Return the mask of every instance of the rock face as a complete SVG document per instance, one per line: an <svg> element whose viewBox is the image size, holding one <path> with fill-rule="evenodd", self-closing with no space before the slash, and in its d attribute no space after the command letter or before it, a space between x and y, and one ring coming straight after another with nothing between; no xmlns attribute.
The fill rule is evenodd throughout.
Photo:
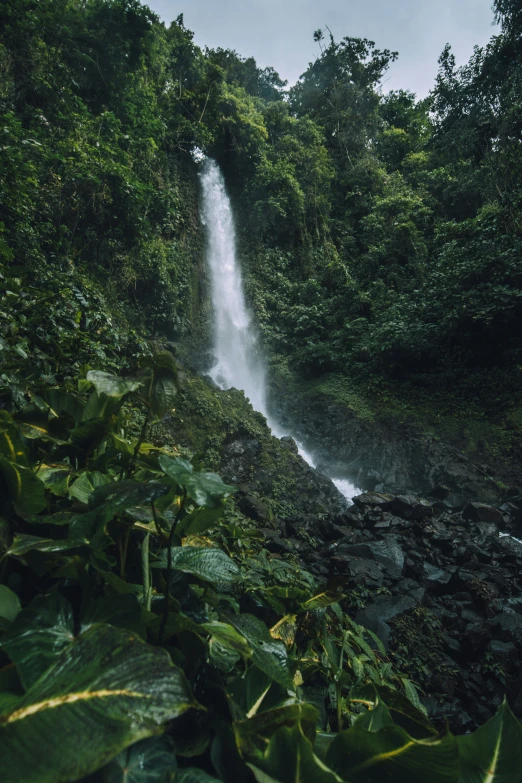
<svg viewBox="0 0 522 783"><path fill-rule="evenodd" d="M337 519L305 524L305 528L316 541L315 547L299 541L298 556L309 571L348 591L366 590L369 597L354 614L354 619L377 635L391 656L400 653L401 668L413 664L411 675L425 690L425 703L434 721L448 720L455 731L464 731L481 724L493 714L507 692L510 703L520 716L522 708L522 543L516 540L522 503L520 496L510 503L510 512L478 503L469 503L460 511L452 510L439 500L435 502L414 496L394 496L388 493L367 492L353 499L355 504ZM298 553L292 535L298 535L303 525L289 521L283 527L281 541L268 543L271 551ZM423 673L415 669L416 661L424 666Z"/></svg>
<svg viewBox="0 0 522 783"><path fill-rule="evenodd" d="M274 412L284 425L289 427L303 443L313 444L316 459L330 475L345 476L362 489L396 494L409 494L412 488L430 498L430 489L434 490L434 497L441 501L456 495L465 502L471 499L489 503L498 501L498 488L484 466L474 464L470 458L456 448L423 431L413 423L405 424L390 419L370 422L362 419L349 409L325 395L316 394L312 400L293 398L278 380L274 380L271 396L274 401Z"/></svg>

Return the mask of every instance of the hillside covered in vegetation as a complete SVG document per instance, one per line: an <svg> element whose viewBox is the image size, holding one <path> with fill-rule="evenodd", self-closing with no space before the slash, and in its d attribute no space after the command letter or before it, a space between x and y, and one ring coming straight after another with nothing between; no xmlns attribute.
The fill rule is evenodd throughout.
<svg viewBox="0 0 522 783"><path fill-rule="evenodd" d="M522 364L522 11L518 0L495 0L493 11L501 30L460 69L447 46L433 90L423 101L406 91L383 93L381 79L398 54L361 39L314 32L318 56L292 88L274 71L226 49L200 50L180 16L168 28L138 0L3 0L0 10L0 753L3 783L167 783L323 783L522 781L522 727L505 700L521 717L522 569L522 410L519 393ZM291 438L276 439L239 390L219 391L202 376L212 360L212 311L199 206L197 148L220 163L233 205L247 298L262 337L274 410L339 465L356 464L362 494L350 508L328 479L303 463Z"/></svg>

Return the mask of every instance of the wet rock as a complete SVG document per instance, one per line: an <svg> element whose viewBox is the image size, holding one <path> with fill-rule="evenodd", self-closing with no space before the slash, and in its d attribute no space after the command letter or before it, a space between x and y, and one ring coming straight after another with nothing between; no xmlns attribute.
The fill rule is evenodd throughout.
<svg viewBox="0 0 522 783"><path fill-rule="evenodd" d="M388 622L414 608L419 604L414 597L408 595L406 596L383 596L379 597L372 603L363 609L358 611L355 618L356 622L374 632L383 643L386 649L388 649L391 637L391 629Z"/></svg>
<svg viewBox="0 0 522 783"><path fill-rule="evenodd" d="M384 574L382 570L376 562L372 560L344 555L340 555L332 557L331 565L334 565L338 573L342 573L350 577L350 580L355 586L360 584L373 587L381 586L384 580Z"/></svg>
<svg viewBox="0 0 522 783"><path fill-rule="evenodd" d="M265 539L265 548L270 552L277 554L299 553L306 549L306 546L300 541L291 537L286 537L284 538L275 531L269 528L260 528L259 532L262 533Z"/></svg>
<svg viewBox="0 0 522 783"><path fill-rule="evenodd" d="M462 513L463 518L472 521L484 522L502 525L504 521L502 513L499 509L493 507L482 503L472 502L466 505Z"/></svg>
<svg viewBox="0 0 522 783"><path fill-rule="evenodd" d="M353 502L360 508L366 510L371 509L376 507L382 510L389 508L390 504L394 499L393 495L387 493L367 492L369 493L364 493L353 498Z"/></svg>
<svg viewBox="0 0 522 783"><path fill-rule="evenodd" d="M434 585L441 586L446 586L450 581L456 568L452 570L446 570L433 565L425 561L422 565L419 577L424 585L428 587L433 587Z"/></svg>
<svg viewBox="0 0 522 783"><path fill-rule="evenodd" d="M343 547L343 552L350 555L374 560L378 562L390 578L400 578L404 567L405 556L403 551L395 537L389 536L384 541L374 541L352 545L347 547Z"/></svg>
<svg viewBox="0 0 522 783"><path fill-rule="evenodd" d="M268 505L263 500L252 495L238 495L236 498L236 504L241 512L251 519L258 521L266 521L269 517L269 512Z"/></svg>
<svg viewBox="0 0 522 783"><path fill-rule="evenodd" d="M512 661L517 655L517 648L513 642L504 642L494 639L492 639L489 643L487 648L489 652L493 654L498 660L506 663Z"/></svg>
<svg viewBox="0 0 522 783"><path fill-rule="evenodd" d="M505 556L511 557L518 558L522 559L522 543L514 538L508 535L509 536L503 536L499 538L497 545L501 550Z"/></svg>
<svg viewBox="0 0 522 783"><path fill-rule="evenodd" d="M429 498L434 498L441 501L445 500L451 493L451 489L444 485L440 484L433 487L428 493Z"/></svg>
<svg viewBox="0 0 522 783"><path fill-rule="evenodd" d="M500 640L508 642L514 640L520 644L522 641L522 616L512 609L505 607L501 614L488 623L493 628L494 636Z"/></svg>
<svg viewBox="0 0 522 783"><path fill-rule="evenodd" d="M433 515L433 509L430 503L426 500L409 495L399 495L394 498L390 505L391 511L396 515L404 519L417 521Z"/></svg>

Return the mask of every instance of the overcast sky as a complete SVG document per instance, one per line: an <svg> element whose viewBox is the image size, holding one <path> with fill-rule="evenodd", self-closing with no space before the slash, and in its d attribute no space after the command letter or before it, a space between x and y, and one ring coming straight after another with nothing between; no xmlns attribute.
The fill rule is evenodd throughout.
<svg viewBox="0 0 522 783"><path fill-rule="evenodd" d="M365 37L375 41L378 47L399 51L399 58L386 75L384 89L409 89L423 98L433 85L440 53L447 42L451 44L459 65L466 62L475 44L484 45L494 33L492 0L373 0L151 0L147 3L167 24L183 12L185 26L195 33L195 42L201 46L232 48L244 57L253 56L261 67L272 65L289 83L294 83L318 53L318 47L313 41L313 31L328 25L337 40L346 36Z"/></svg>

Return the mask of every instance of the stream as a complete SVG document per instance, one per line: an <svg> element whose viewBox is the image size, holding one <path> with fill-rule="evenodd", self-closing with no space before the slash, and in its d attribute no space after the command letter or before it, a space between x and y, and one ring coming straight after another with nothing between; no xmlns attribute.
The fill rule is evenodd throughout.
<svg viewBox="0 0 522 783"><path fill-rule="evenodd" d="M234 219L222 172L216 162L197 151L193 156L200 165L200 179L202 191L202 204L201 215L207 238L206 256L211 278L211 289L214 319L213 330L215 362L208 373L218 387L224 390L232 388L242 390L255 410L264 416L273 435L279 438L287 436L294 437L300 455L314 470L317 465L312 449L307 448L270 415L267 399L266 368L253 316L246 305L239 262L237 258ZM359 494L359 490L347 480L329 476L342 495L349 500L355 495Z"/></svg>

